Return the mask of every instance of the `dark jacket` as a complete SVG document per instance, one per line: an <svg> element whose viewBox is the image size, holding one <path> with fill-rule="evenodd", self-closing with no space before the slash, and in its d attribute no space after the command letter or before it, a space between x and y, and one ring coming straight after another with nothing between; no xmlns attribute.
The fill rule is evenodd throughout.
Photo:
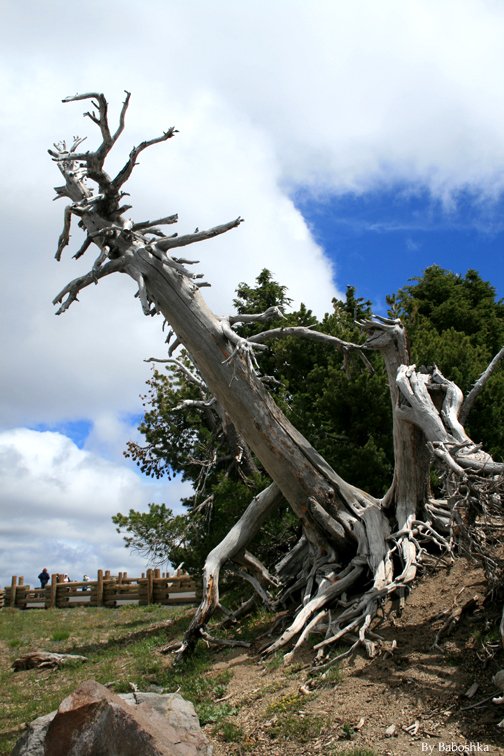
<svg viewBox="0 0 504 756"><path fill-rule="evenodd" d="M50 578L50 574L46 571L42 571L38 576L39 581L40 579L41 587L45 587Z"/></svg>

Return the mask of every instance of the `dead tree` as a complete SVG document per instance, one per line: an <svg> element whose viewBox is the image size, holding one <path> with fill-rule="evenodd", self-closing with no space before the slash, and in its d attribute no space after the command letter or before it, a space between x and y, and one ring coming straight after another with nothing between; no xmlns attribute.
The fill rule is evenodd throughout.
<svg viewBox="0 0 504 756"><path fill-rule="evenodd" d="M271 579L270 572L245 550L265 519L272 515L282 496L302 523L302 538L276 567L277 606L296 598L291 623L266 651L301 645L314 627L323 628L326 636L316 647L320 661L343 636L372 648L372 620L388 595L412 582L427 541L450 552L452 514L464 486L472 491L480 480L496 479L503 469L468 438L459 419L464 410L462 393L435 368L422 372L409 363L406 338L401 322L377 317L361 324L366 339L360 346L300 328L300 335L327 341L327 346L363 354L369 350L378 350L385 360L394 415L393 428L395 467L392 484L384 498L376 498L343 480L286 418L265 388L257 369L255 350L267 348L265 342L282 334L276 329L247 340L238 336L233 327L244 317L220 318L210 311L199 290L206 284L188 268L195 261L174 257L176 249L210 239L240 226L241 217L203 231L180 236L166 234L163 228L177 221L177 215L136 223L124 217L131 206L123 204L123 189L143 149L174 137L175 128L132 149L127 162L113 179L105 172L105 160L123 130L130 96L127 92L115 133L110 130L107 102L102 94L92 93L66 98L63 102L91 100L94 110L86 114L101 131L101 144L93 151L80 151L82 140L76 138L70 147L59 143L50 153L64 177L64 184L56 188L57 197L69 198L56 255L58 260L69 242L71 219L76 216L86 238L74 257L79 257L94 245L99 252L90 271L69 283L54 300L62 314L86 287L115 272L127 273L136 283L144 315L161 314L176 335L176 343L184 346L219 406L271 478L272 484L255 498L225 538L209 555L204 572L203 598L180 649L180 656L189 653L202 635L215 608L219 605L219 569L231 558L249 564L264 579L255 581L258 592L265 594L264 580ZM445 497L432 501L429 494L429 470L433 461L445 470Z"/></svg>

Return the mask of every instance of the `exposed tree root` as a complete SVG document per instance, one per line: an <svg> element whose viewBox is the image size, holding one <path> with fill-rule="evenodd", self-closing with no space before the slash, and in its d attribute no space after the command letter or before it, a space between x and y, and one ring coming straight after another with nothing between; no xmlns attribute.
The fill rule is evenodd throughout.
<svg viewBox="0 0 504 756"><path fill-rule="evenodd" d="M396 472L391 489L381 502L345 483L319 459L314 460L338 496L309 496L303 518L303 536L275 568L277 582L263 565L254 564L254 558L244 558L246 545L257 531L242 522L260 512L267 516L271 509L260 502L271 494L263 492L228 535L239 533L240 549L233 538L227 539L209 556L205 569L206 595L186 636L181 652L186 653L203 633L215 605L219 570L226 559L233 559L255 569L255 576L241 570L239 574L250 583L267 608L291 607L291 621L288 627L262 651L266 655L286 648L285 662L289 663L313 633L325 633L325 637L314 646L316 664L322 668L333 663L329 656L332 649L346 639L351 644L349 650L338 654L338 659L362 646L371 657L379 651L380 639L374 631L380 608L388 597L397 593L402 607L405 592L416 576L418 567L429 550L453 559L456 532L464 534L472 552L484 556L487 572L495 571L495 561L487 554L488 535L480 528L476 537L471 529L477 517L474 511L475 501L489 513L491 506L500 507L501 484L495 473L503 469L469 439L458 419L463 400L461 392L436 369L419 373L409 365L399 322L381 319L379 323L365 323L369 343L383 351L389 374L398 376L390 385L392 400L397 409L394 415L394 437L396 449ZM428 473L432 460L443 468L445 499L428 497ZM389 509L394 501L396 531L391 533Z"/></svg>
<svg viewBox="0 0 504 756"><path fill-rule="evenodd" d="M477 597L473 596L463 603L459 603L459 597L464 589L463 587L455 597L452 608L446 612L447 616L442 626L436 634L433 646L437 650L442 651L439 643L442 635L447 635L450 633L460 620L463 614L473 611L476 607L478 603Z"/></svg>
<svg viewBox="0 0 504 756"><path fill-rule="evenodd" d="M504 559L501 546L503 467L469 438L462 425L473 402L504 356L502 349L464 401L461 390L435 367L419 368L410 364L406 336L401 322L378 316L360 324L366 337L364 344L352 344L302 328L295 333L348 352L380 351L386 367L393 415L394 476L388 493L380 500L344 481L297 430L272 399L260 377L254 350L267 348L261 341L282 336L282 328L245 340L233 330L237 322L266 321L274 312L230 318L218 318L205 303L199 291L206 284L184 266L192 262L173 257L173 250L219 236L241 225L241 218L191 234L166 236L153 226L175 223L176 215L135 224L123 216L130 205L121 205L123 189L144 149L174 137L174 128L133 148L125 165L112 180L104 168L105 159L123 131L130 97L127 93L115 132L109 127L107 102L100 92L67 97L65 102L91 100L95 111L85 114L99 127L102 142L95 151L77 152L82 139L75 139L70 149L62 142L49 151L66 181L55 192L70 199L57 249L58 260L68 242L73 214L87 235L78 257L93 243L100 252L90 271L67 284L54 300L63 314L83 290L114 272L127 273L136 283L144 315L161 314L176 336L170 355L180 343L194 359L203 392L197 404L204 411L212 410L227 429L228 446L235 461L246 455L251 472L261 468L274 482L256 497L220 544L210 552L204 568L203 597L178 652L179 660L192 651L199 638L210 639L206 626L219 603L219 574L225 562L236 562L258 598L274 608L287 607L292 613L291 625L265 649L267 653L295 644L288 657L314 633L325 628L325 638L315 646L318 662L325 663L329 650L344 638L373 652L377 649L374 624L384 599L404 592L414 579L426 549L431 545L439 554L452 554L454 538L469 555L480 560L496 595L504 579ZM302 538L276 567L275 576L246 550L264 521L284 499L300 523ZM439 500L431 498L429 475L432 464L444 470ZM206 475L206 461L202 462L202 482Z"/></svg>
<svg viewBox="0 0 504 756"><path fill-rule="evenodd" d="M203 591L203 598L187 631L182 645L177 650L177 662L191 653L194 647L219 604L219 578L222 565L227 561L244 552L245 548L255 535L268 515L282 502L282 496L276 484L272 484L254 498L242 516L218 546L209 555L204 566Z"/></svg>
<svg viewBox="0 0 504 756"><path fill-rule="evenodd" d="M202 639L208 643L212 645L227 647L239 647L250 648L251 643L242 640L230 639L216 638L204 630L200 630L200 634Z"/></svg>

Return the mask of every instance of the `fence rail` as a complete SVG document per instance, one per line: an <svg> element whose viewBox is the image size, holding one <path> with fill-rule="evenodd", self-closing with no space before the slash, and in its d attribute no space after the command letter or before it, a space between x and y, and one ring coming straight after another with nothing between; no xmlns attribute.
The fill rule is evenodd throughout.
<svg viewBox="0 0 504 756"><path fill-rule="evenodd" d="M24 577L13 576L10 586L0 589L0 608L34 609L39 608L73 608L81 606L94 607L102 606L111 608L127 604L147 605L151 604L174 605L197 603L197 587L193 577L179 571L174 575L163 573L158 569L150 569L140 577L128 577L126 572L113 576L108 571L98 570L96 580L63 582L63 575L53 574L50 581L44 588L32 587L24 584Z"/></svg>

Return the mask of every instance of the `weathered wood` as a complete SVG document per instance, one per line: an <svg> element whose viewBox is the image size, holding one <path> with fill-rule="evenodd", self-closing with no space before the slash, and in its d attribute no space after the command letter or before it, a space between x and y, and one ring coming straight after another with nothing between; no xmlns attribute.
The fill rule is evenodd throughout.
<svg viewBox="0 0 504 756"><path fill-rule="evenodd" d="M16 600L17 578L16 576L12 576L10 592L10 598L9 603L11 608L15 607Z"/></svg>
<svg viewBox="0 0 504 756"><path fill-rule="evenodd" d="M51 585L49 601L49 608L55 608L56 604L57 592L57 575L53 574L51 577Z"/></svg>
<svg viewBox="0 0 504 756"><path fill-rule="evenodd" d="M153 600L153 573L152 569L147 569L147 603L148 605L152 604Z"/></svg>
<svg viewBox="0 0 504 756"><path fill-rule="evenodd" d="M219 604L219 577L222 566L226 561L233 558L249 541L259 529L271 512L275 510L282 500L281 494L277 485L273 483L257 496L253 500L239 520L222 541L210 553L205 561L202 594L202 600L186 633L183 643L178 652L180 658L191 652L213 613Z"/></svg>
<svg viewBox="0 0 504 756"><path fill-rule="evenodd" d="M96 607L102 606L103 602L103 593L104 589L103 582L103 570L99 569L97 574L96 597Z"/></svg>
<svg viewBox="0 0 504 756"><path fill-rule="evenodd" d="M51 668L60 667L66 664L79 662L80 663L88 661L87 657L79 655L69 654L60 654L51 652L37 651L23 655L13 662L12 667L13 671L18 671L36 668Z"/></svg>
<svg viewBox="0 0 504 756"><path fill-rule="evenodd" d="M68 309L83 289L112 273L121 272L130 276L138 285L138 297L145 315L161 314L190 355L205 386L242 437L249 454L255 455L273 483L252 504L209 556L205 565L203 597L180 652L191 650L219 602L218 581L222 564L234 559L257 574L243 574L262 596L270 601L260 581L267 580L268 571L252 559L244 560L244 554L262 519L273 510L272 500L282 494L301 523L303 537L277 570L284 589L278 603L297 597L292 624L268 650L276 650L300 635L301 642L331 605L338 609L329 622L326 639L317 645L320 653L347 634L357 634L357 644L366 642L366 633L383 597L413 581L420 553L417 534L449 550L450 542L435 532L431 523L422 522L429 499L429 474L432 455L455 475L494 474L504 470L470 441L459 421L461 393L435 369L424 371L410 365L406 337L400 321L378 317L360 324L367 337L364 345L350 345L337 339L336 348L379 351L385 362L393 411L394 477L388 492L381 500L345 482L294 427L268 393L258 373L253 350L265 348L258 337L251 341L238 336L234 327L242 318L219 317L210 311L199 290L203 284L169 251L227 233L241 224L241 218L192 234L165 237L149 234L150 222L134 224L125 218L119 190L132 173L139 151L174 136L174 129L133 149L125 166L113 180L104 170L104 161L112 146L106 106L92 119L100 128L103 143L94 151L78 153L79 139L68 149L63 143L50 152L65 180L63 194L71 199L58 245L57 257L69 240L71 219L75 214L88 237L100 252L91 271L69 283L55 298L59 315ZM155 598L155 584L160 571L147 570L146 587L137 590L149 605ZM351 589L354 597L347 603L339 600L343 589ZM123 129L129 94L121 112L119 134ZM442 392L442 410L433 397ZM92 95L82 95L65 101L85 99ZM315 339L329 344L326 334ZM88 179L97 184L98 192L89 186ZM394 522L397 531L391 533L389 521ZM104 95L93 95L105 104ZM266 319L264 312L254 319Z"/></svg>
<svg viewBox="0 0 504 756"><path fill-rule="evenodd" d="M132 591L128 593L118 592L106 592L104 595L104 605L107 605L107 603L112 602L123 600L140 600L140 595L138 591Z"/></svg>
<svg viewBox="0 0 504 756"><path fill-rule="evenodd" d="M13 607L21 609L30 608L71 608L85 606L115 606L127 601L135 601L146 606L150 589L151 594L150 603L157 603L167 605L186 603L194 603L197 586L193 578L185 574L161 577L160 570L158 577L154 577L157 571L151 570L150 577L129 578L124 571L116 577L110 575L110 571L98 570L97 581L77 581L65 582L57 579L62 577L55 573L51 576L51 580L46 588L32 588L28 585L19 584L19 578L15 578L16 588ZM5 590L1 589L2 602L11 606L12 585ZM110 577L104 579L104 574Z"/></svg>

